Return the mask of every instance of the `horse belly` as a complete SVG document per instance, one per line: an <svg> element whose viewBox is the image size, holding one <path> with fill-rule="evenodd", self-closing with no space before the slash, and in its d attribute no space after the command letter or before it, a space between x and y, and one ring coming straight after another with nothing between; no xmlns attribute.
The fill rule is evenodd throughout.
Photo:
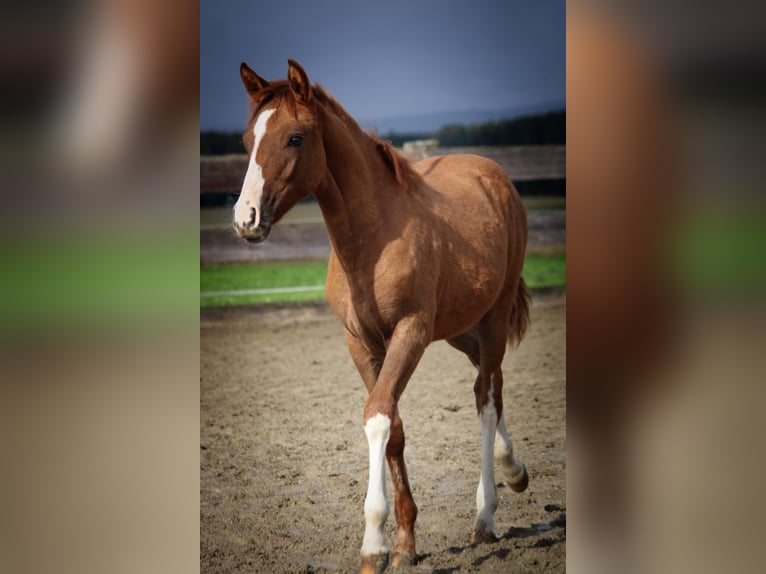
<svg viewBox="0 0 766 574"><path fill-rule="evenodd" d="M473 327L481 318L496 302L503 290L505 283L505 266L504 262L498 267L485 266L481 268L472 266L468 273L461 272L443 283L438 303L434 324L434 340L445 339L459 334Z"/></svg>

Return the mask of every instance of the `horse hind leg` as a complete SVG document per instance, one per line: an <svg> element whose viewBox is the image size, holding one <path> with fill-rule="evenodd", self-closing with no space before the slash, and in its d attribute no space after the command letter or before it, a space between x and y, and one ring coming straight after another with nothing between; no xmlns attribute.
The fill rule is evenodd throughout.
<svg viewBox="0 0 766 574"><path fill-rule="evenodd" d="M523 316L523 327L514 333L514 321L510 320L510 325L500 318L508 315L502 311L487 316L481 324L449 340L450 345L466 354L479 371L474 387L477 409L482 437L481 474L476 496L477 514L473 535L473 543L493 542L497 540L494 531L494 515L497 505L494 471L494 462L498 463L505 479L514 491L521 492L527 488L528 476L524 464L514 456L512 443L507 431L504 418L502 393L503 381L501 365L505 352L507 336L512 340L523 332L527 319ZM519 311L525 315L529 312L526 303Z"/></svg>
<svg viewBox="0 0 766 574"><path fill-rule="evenodd" d="M494 467L495 461L501 467L504 477L514 491L521 492L527 488L528 476L524 464L514 456L512 443L508 434L503 415L503 381L502 364L508 341L521 337L528 321L528 297L523 285L517 291L513 304L498 305L484 317L475 330L480 348L479 372L474 389L481 432L481 475L476 495L477 513L473 536L474 543L496 541L494 530L494 514L498 503L495 482ZM514 322L514 313L518 320Z"/></svg>
<svg viewBox="0 0 766 574"><path fill-rule="evenodd" d="M508 434L506 427L503 413L501 412L499 416L497 427L494 451L494 458L501 468L505 479L511 489L518 493L524 492L528 486L529 480L528 474L525 465L518 459L514 455L512 442Z"/></svg>
<svg viewBox="0 0 766 574"><path fill-rule="evenodd" d="M495 401L496 372L485 374L480 371L474 387L481 433L481 456L480 477L476 493L476 507L477 511L472 538L472 543L487 543L496 542L497 538L494 532L494 516L498 503L494 474L494 458L493 453L498 417Z"/></svg>
<svg viewBox="0 0 766 574"><path fill-rule="evenodd" d="M494 531L494 516L498 503L494 471L494 462L498 463L509 486L516 492L522 492L528 487L528 475L524 464L514 457L512 443L507 432L503 415L502 389L503 383L502 371L498 366L487 376L482 376L481 371L477 379L475 388L481 433L481 474L477 490L476 500L477 512L472 541L476 543L489 543L498 541Z"/></svg>
<svg viewBox="0 0 766 574"><path fill-rule="evenodd" d="M464 353L479 371L474 388L481 433L481 472L476 494L477 514L472 537L472 543L488 543L497 541L494 531L494 514L497 507L497 495L495 486L493 453L496 431L498 427L498 413L502 413L502 375L499 366L504 354L505 340L505 328L496 328L497 333L492 338L492 344L488 344L486 335L482 339L486 342L480 346L480 325L475 327L447 341L450 345ZM488 356L493 356L491 369L489 365ZM500 402L500 409L498 409L498 398Z"/></svg>
<svg viewBox="0 0 766 574"><path fill-rule="evenodd" d="M501 468L505 479L513 491L520 493L527 489L529 479L525 466L521 461L514 457L513 445L506 428L502 406L502 393L498 398L498 421L494 454L495 460ZM523 278L520 277L515 293L514 299L508 323L508 339L511 344L518 344L523 337L529 324L529 320L531 300L529 292Z"/></svg>

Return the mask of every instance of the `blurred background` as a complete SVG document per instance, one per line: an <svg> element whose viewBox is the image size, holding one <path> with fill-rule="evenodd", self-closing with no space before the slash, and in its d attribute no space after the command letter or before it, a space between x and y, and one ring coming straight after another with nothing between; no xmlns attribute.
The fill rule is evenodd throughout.
<svg viewBox="0 0 766 574"><path fill-rule="evenodd" d="M91 1L13 3L4 6L0 26L2 99L0 185L0 429L5 459L0 468L0 572L190 572L198 568L199 517L198 254L199 15L196 1L95 0Z"/></svg>
<svg viewBox="0 0 766 574"><path fill-rule="evenodd" d="M570 2L567 14L567 278L568 564L574 572L683 572L758 571L762 561L758 541L765 532L759 518L764 508L763 418L756 413L763 394L764 307L766 227L764 223L764 44L762 6L752 2L680 3Z"/></svg>
<svg viewBox="0 0 766 574"><path fill-rule="evenodd" d="M566 8L566 93L562 94L563 3L449 2L451 10L437 10L428 1L376 9L336 2L275 5L229 2L95 0L87 2L17 4L3 9L2 108L2 236L0 423L6 449L0 477L0 570L12 572L193 571L199 565L199 305L207 305L199 290L225 290L201 283L201 236L222 221L205 216L204 153L216 151L215 135L206 149L200 133L226 135L243 129L247 104L235 70L243 59L267 79L284 77L287 57L295 58L363 123L389 137L411 133L438 139L444 126L496 125L566 110L566 163L565 184L568 400L568 567L576 572L690 572L759 571L764 503L763 424L764 323L763 72L766 55L763 6L756 2L705 3L569 2ZM229 190L211 191L212 212L227 205ZM545 136L530 145L561 145ZM409 32L402 20L418 22ZM320 27L325 12L335 16Z"/></svg>

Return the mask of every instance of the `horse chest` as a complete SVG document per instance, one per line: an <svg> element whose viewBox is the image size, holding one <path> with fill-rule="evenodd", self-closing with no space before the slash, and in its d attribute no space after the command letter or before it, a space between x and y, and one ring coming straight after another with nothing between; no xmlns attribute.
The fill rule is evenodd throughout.
<svg viewBox="0 0 766 574"><path fill-rule="evenodd" d="M328 270L327 293L328 301L347 329L360 338L377 344L385 342L391 335L398 322L407 315L432 307L420 284L422 278L415 261L404 257L381 257L375 264L351 274L346 274L336 261L331 260Z"/></svg>
<svg viewBox="0 0 766 574"><path fill-rule="evenodd" d="M362 281L350 284L350 306L348 310L349 322L368 339L388 340L391 336L395 327L400 320L412 312L418 311L421 306L413 296L412 292L402 278L381 277L374 281Z"/></svg>

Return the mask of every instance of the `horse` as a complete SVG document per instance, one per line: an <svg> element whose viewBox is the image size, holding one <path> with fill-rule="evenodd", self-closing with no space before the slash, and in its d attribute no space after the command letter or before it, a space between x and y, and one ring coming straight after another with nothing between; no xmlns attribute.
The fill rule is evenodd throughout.
<svg viewBox="0 0 766 574"><path fill-rule="evenodd" d="M515 455L503 416L503 377L501 366L508 344L519 344L529 324L530 294L521 275L527 239L526 213L518 193L500 165L474 154L430 157L412 165L387 142L364 130L323 87L311 84L304 69L291 58L286 80L266 81L242 62L240 76L249 97L251 110L243 141L250 159L239 197L233 209L233 226L239 236L254 244L265 240L273 226L299 201L314 194L322 213L331 244L326 283L326 299L344 327L348 351L369 393L363 409L363 426L369 445L369 481L364 506L365 528L361 550L361 572L383 572L391 559L383 530L389 511L386 490L384 458L387 462L395 492L396 538L391 565L412 564L416 558L414 527L418 510L411 493L404 457L405 435L397 404L427 345L441 339L465 354L478 372L473 389L481 434L481 460L472 543L494 543L494 514L498 504L493 465L497 460L511 489L523 493L529 482L525 465Z"/></svg>

